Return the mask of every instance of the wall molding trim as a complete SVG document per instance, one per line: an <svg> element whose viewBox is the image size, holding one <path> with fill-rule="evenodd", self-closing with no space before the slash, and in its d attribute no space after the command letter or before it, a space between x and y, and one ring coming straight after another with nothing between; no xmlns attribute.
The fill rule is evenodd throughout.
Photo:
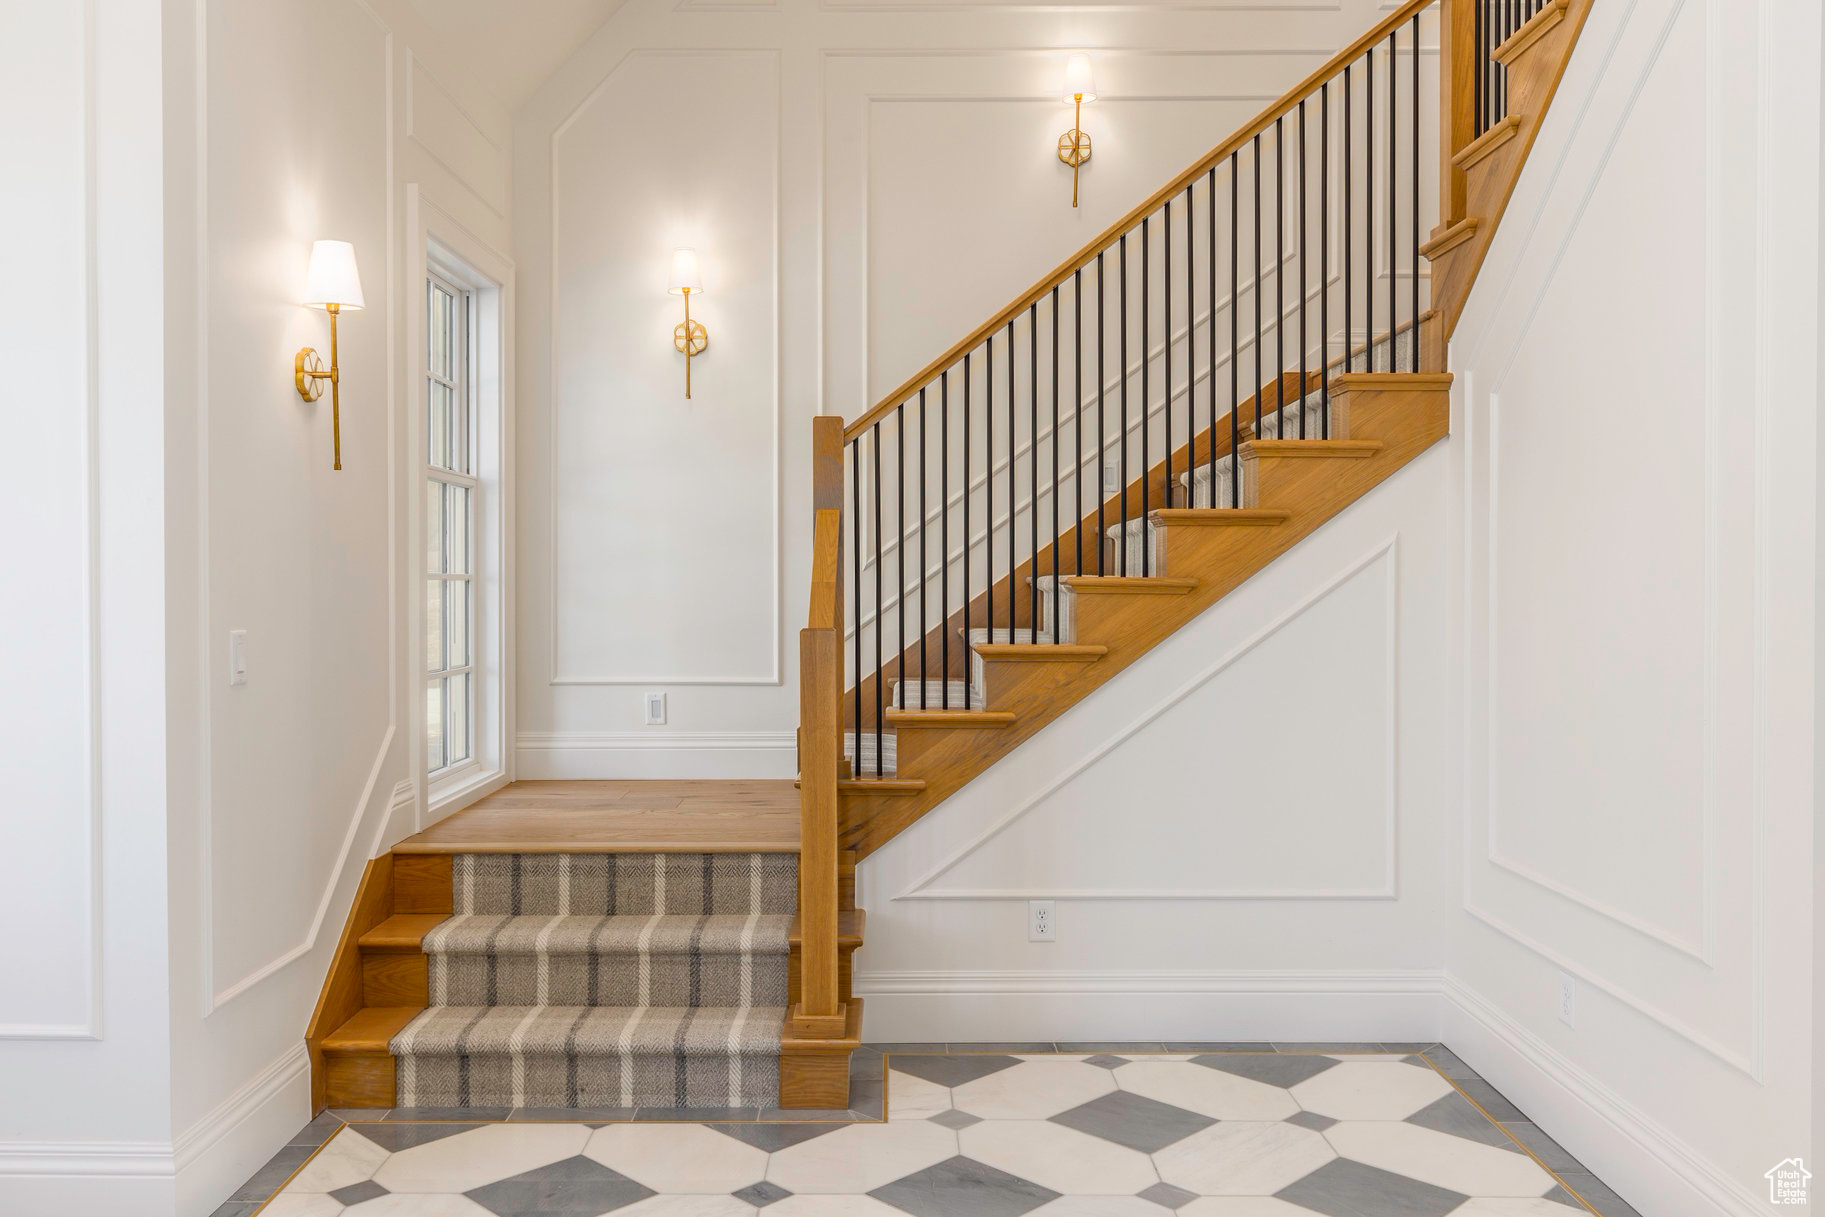
<svg viewBox="0 0 1825 1217"><path fill-rule="evenodd" d="M1218 899L1223 900L1398 900L1398 729L1396 709L1399 657L1397 598L1399 585L1398 532L1321 583L1228 652L1175 688L1170 694L1060 772L1005 815L987 824L979 833L940 860L898 894L892 900L1057 899L1090 900ZM944 874L989 842L1356 577L1379 564L1386 576L1384 655L1386 678L1386 759L1384 842L1386 857L1383 883L1372 888L1265 890L1200 889L1186 890L1120 889L954 889L934 886Z"/></svg>
<svg viewBox="0 0 1825 1217"><path fill-rule="evenodd" d="M516 739L516 777L520 779L717 778L792 778L796 772L797 731L723 732L606 732L588 733L520 732Z"/></svg>

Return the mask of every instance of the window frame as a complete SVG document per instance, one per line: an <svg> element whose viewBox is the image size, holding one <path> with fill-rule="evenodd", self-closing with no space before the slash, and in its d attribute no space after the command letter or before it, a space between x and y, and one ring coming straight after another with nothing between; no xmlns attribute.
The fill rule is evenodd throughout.
<svg viewBox="0 0 1825 1217"><path fill-rule="evenodd" d="M438 570L423 571L426 598L419 652L426 719L420 740L426 750L425 779L432 789L457 785L480 771L477 724L480 698L478 536L483 488L480 467L476 356L479 343L476 292L435 259L428 259L425 278L421 427L419 451L421 476L426 488L440 486L441 558ZM455 375L446 377L434 364L436 300L439 291L450 299L454 316L448 330L456 352L449 363ZM459 572L452 567L449 487L467 490L463 538L467 550ZM451 584L461 584L466 602L464 664L450 665ZM429 755L429 694L433 684L442 688L443 764L432 768ZM450 684L453 677L463 677L463 756L449 761L451 714ZM429 663L431 584L443 584L437 602L441 609L442 666L433 669ZM453 409L443 428L444 455L430 452L438 432L431 420L437 385L452 391ZM460 450L463 470L437 458ZM431 522L427 515L424 555L429 556ZM454 436L460 422L461 449Z"/></svg>

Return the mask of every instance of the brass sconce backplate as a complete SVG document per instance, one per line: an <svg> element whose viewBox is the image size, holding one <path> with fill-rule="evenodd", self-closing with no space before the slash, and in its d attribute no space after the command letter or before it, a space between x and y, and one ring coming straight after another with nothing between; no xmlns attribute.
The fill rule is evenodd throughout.
<svg viewBox="0 0 1825 1217"><path fill-rule="evenodd" d="M690 321L674 326L674 345L676 350L689 356L701 355L707 347L707 332L700 322Z"/></svg>
<svg viewBox="0 0 1825 1217"><path fill-rule="evenodd" d="M305 402L314 402L322 396L324 380L329 376L321 359L313 348L307 346L300 349L295 358L295 383L297 390Z"/></svg>

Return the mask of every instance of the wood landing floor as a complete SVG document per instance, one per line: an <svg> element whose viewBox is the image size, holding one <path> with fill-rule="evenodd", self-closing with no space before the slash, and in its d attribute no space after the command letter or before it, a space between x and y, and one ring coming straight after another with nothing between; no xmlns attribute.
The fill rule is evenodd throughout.
<svg viewBox="0 0 1825 1217"><path fill-rule="evenodd" d="M792 780L570 781L517 781L394 846L395 854L458 853L617 852L798 852L800 840L799 792Z"/></svg>

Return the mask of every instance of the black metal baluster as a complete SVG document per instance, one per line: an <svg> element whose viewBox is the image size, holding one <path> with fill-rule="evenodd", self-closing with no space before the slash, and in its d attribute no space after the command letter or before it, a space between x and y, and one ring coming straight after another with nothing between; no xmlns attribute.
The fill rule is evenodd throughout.
<svg viewBox="0 0 1825 1217"><path fill-rule="evenodd" d="M1398 141L1397 60L1396 29L1389 32L1389 51L1390 59L1388 75L1389 124L1388 149L1389 180L1388 185L1388 239L1387 258L1389 268L1388 291L1389 304L1388 313L1389 335L1388 372L1396 371L1398 276L1397 235L1398 208L1397 204L1398 178L1397 145Z"/></svg>
<svg viewBox="0 0 1825 1217"><path fill-rule="evenodd" d="M940 531L941 635L939 641L941 668L941 706L948 710L949 662L949 647L948 630L949 608L948 491L950 456L949 439L948 368L941 374L940 383L940 514Z"/></svg>
<svg viewBox="0 0 1825 1217"><path fill-rule="evenodd" d="M1008 522L1008 587L1007 592L1009 643L1016 641L1016 541L1017 537L1016 476L1016 456L1015 347L1014 322L1011 318L1007 327L1006 357L1007 371L1007 445L1010 453L1007 465L1009 518Z"/></svg>
<svg viewBox="0 0 1825 1217"><path fill-rule="evenodd" d="M1231 184L1230 259L1230 354L1231 384L1230 437L1231 507L1239 507L1239 449L1240 445L1239 428L1240 400L1239 395L1239 247L1239 153L1232 153L1229 159ZM1214 473L1210 491L1210 506L1217 506Z"/></svg>
<svg viewBox="0 0 1825 1217"><path fill-rule="evenodd" d="M1299 435L1301 439L1307 438L1306 414L1307 380L1307 352L1308 348L1306 279L1307 273L1306 252L1309 217L1306 188L1307 162L1307 126L1304 97L1298 104L1298 238L1297 258L1299 293L1299 377L1296 398L1299 417Z"/></svg>
<svg viewBox="0 0 1825 1217"><path fill-rule="evenodd" d="M854 711L853 722L854 754L852 772L858 778L862 773L863 692L862 611L862 595L863 549L862 545L860 435L850 443L850 458L852 498L851 527L854 593L851 612L854 623Z"/></svg>
<svg viewBox="0 0 1825 1217"><path fill-rule="evenodd" d="M1353 189L1352 185L1353 169L1352 128L1353 104L1351 84L1352 65L1346 65L1343 74L1342 188L1343 214L1342 234L1343 312L1344 349L1343 372L1347 374L1353 370L1352 325L1353 293ZM1328 405L1325 418L1328 430Z"/></svg>
<svg viewBox="0 0 1825 1217"><path fill-rule="evenodd" d="M1191 483L1194 477L1195 457L1195 334L1196 323L1195 306L1194 220L1193 185L1186 186L1185 209L1186 304L1187 346L1186 386L1187 406L1187 421L1186 425L1187 457L1184 479L1186 490L1184 505L1190 506ZM1171 507L1176 484L1170 463L1171 445L1169 446L1166 506Z"/></svg>
<svg viewBox="0 0 1825 1217"><path fill-rule="evenodd" d="M921 386L919 397L919 476L918 511L920 618L919 625L921 710L928 708L929 669L927 665L928 609L927 574L928 570L927 549L927 447L926 418L927 404L926 387Z"/></svg>
<svg viewBox="0 0 1825 1217"><path fill-rule="evenodd" d="M1257 133L1253 138L1253 211L1254 233L1253 260L1253 289L1255 330L1252 362L1254 383L1251 387L1254 400L1254 439L1262 439L1261 412L1261 374L1264 362L1263 351L1261 263L1262 227L1261 204L1261 166L1260 137Z"/></svg>
<svg viewBox="0 0 1825 1217"><path fill-rule="evenodd" d="M1030 636L1036 643L1038 624L1038 542L1039 526L1038 455L1038 418L1037 349L1038 343L1037 304L1036 300L1029 305L1029 537L1029 620ZM1010 501L1012 501L1012 474L1010 470ZM1010 573L1014 569L1010 551Z"/></svg>
<svg viewBox="0 0 1825 1217"><path fill-rule="evenodd" d="M1127 294L1128 276L1126 253L1127 234L1120 238L1118 319L1120 324L1119 365L1121 379L1120 410L1121 431L1119 444L1120 466L1118 493L1120 497L1120 527L1118 547L1119 574L1126 577L1128 568L1126 539L1128 523L1126 489L1128 466L1128 394L1129 366L1127 354L1128 322Z"/></svg>
<svg viewBox="0 0 1825 1217"><path fill-rule="evenodd" d="M993 345L994 337L992 332L986 340L987 358L985 370L985 515L986 524L985 621L988 642L993 643L994 619L994 505L993 482L996 469L993 439L993 424L994 410L993 399L994 377ZM964 650L966 669L972 674L967 678L973 682L973 663L970 659L970 646L966 635Z"/></svg>
<svg viewBox="0 0 1825 1217"><path fill-rule="evenodd" d="M1053 581L1054 602L1050 618L1055 643L1058 637L1057 622L1057 602L1058 586L1062 576L1060 565L1061 543L1059 512L1060 478L1059 441L1060 433L1059 396L1059 333L1058 290L1056 286L1051 290L1051 310L1052 328L1051 345L1052 365L1051 374L1052 404L1051 449L1053 467L1051 496L1053 531L1052 555L1050 564ZM1033 569L1037 570L1036 557Z"/></svg>
<svg viewBox="0 0 1825 1217"><path fill-rule="evenodd" d="M1412 359L1410 371L1421 372L1422 341L1420 305L1419 247L1420 243L1420 90L1421 86L1420 63L1420 21L1416 12L1411 24L1412 62L1411 80L1412 88L1411 107L1412 111L1411 146L1414 150L1411 172L1411 209L1410 282L1412 325Z"/></svg>
<svg viewBox="0 0 1825 1217"><path fill-rule="evenodd" d="M1083 366L1082 353L1081 267L1073 273L1074 291L1074 395L1072 405L1072 415L1074 426L1074 475L1074 513L1072 519L1075 555L1074 568L1077 575L1083 575L1082 532L1083 510L1082 506L1083 450L1081 433L1083 406L1081 383ZM1053 622L1058 620L1060 587L1055 579L1054 589ZM1055 625L1055 638L1059 635Z"/></svg>
<svg viewBox="0 0 1825 1217"><path fill-rule="evenodd" d="M1375 242L1375 226L1373 214L1374 194L1373 178L1375 162L1373 140L1374 121L1373 108L1375 94L1373 65L1374 48L1370 47L1365 53L1365 114L1363 128L1365 155L1365 207L1364 273L1366 342L1364 372L1374 372L1375 322L1375 306L1373 280L1373 249Z"/></svg>
<svg viewBox="0 0 1825 1217"><path fill-rule="evenodd" d="M1210 507L1215 507L1216 438L1217 434L1216 396L1217 288L1216 167L1214 163L1207 174L1207 255L1208 309L1207 332L1207 470L1211 492ZM1188 459L1188 471L1195 490L1195 474ZM1195 496L1188 496L1187 505L1195 505Z"/></svg>
<svg viewBox="0 0 1825 1217"><path fill-rule="evenodd" d="M1329 344L1328 313L1329 288L1328 271L1329 230L1328 225L1329 171L1329 114L1328 81L1321 86L1321 120L1320 149L1321 182L1319 192L1320 204L1320 315L1321 347L1319 355L1319 372L1321 384L1320 417L1320 438L1329 438L1328 427L1329 408L1328 393Z"/></svg>
<svg viewBox="0 0 1825 1217"><path fill-rule="evenodd" d="M900 709L911 708L904 689L906 677L905 670L906 643L905 638L905 609L906 587L904 564L906 544L904 524L905 506L904 482L905 476L905 460L903 402L895 408L897 456L896 466L896 543L898 648L895 659L897 679L901 687Z"/></svg>
<svg viewBox="0 0 1825 1217"><path fill-rule="evenodd" d="M874 638L875 642L875 771L877 779L883 775L883 663L881 635L884 627L884 616L882 592L881 500L880 481L880 445L879 422L870 427L872 478L873 563L875 572L874 600L875 618Z"/></svg>
<svg viewBox="0 0 1825 1217"><path fill-rule="evenodd" d="M1166 479L1162 495L1164 505L1170 508L1172 500L1173 427L1172 359L1173 331L1172 320L1171 247L1172 241L1171 202L1168 198L1164 210L1163 276L1164 382L1164 449L1166 456ZM1148 516L1144 511L1141 528L1144 553L1149 547L1149 527Z"/></svg>
<svg viewBox="0 0 1825 1217"><path fill-rule="evenodd" d="M1274 281L1276 290L1276 307L1274 321L1276 344L1275 376L1276 418L1275 438L1286 438L1284 369L1285 371L1284 338L1284 172L1283 156L1284 138L1282 118L1277 117L1274 124L1276 161L1275 184L1275 200L1276 204Z"/></svg>
<svg viewBox="0 0 1825 1217"><path fill-rule="evenodd" d="M1142 229L1140 318L1141 322L1141 407L1140 411L1141 485L1141 509L1139 519L1141 538L1141 573L1143 577L1149 575L1145 528L1149 511L1150 457L1149 435L1151 422L1149 301L1150 295L1150 230L1151 216L1143 218ZM1122 538L1124 554L1128 547L1128 530L1124 527Z"/></svg>
<svg viewBox="0 0 1825 1217"><path fill-rule="evenodd" d="M970 504L972 496L971 451L971 420L970 415L972 388L971 362L973 353L965 353L963 374L962 429L963 440L962 497L964 547L962 569L963 640L962 661L966 690L970 681L969 639L971 628L971 554L972 541ZM947 666L944 702L949 709L949 687ZM946 665L952 641L945 638Z"/></svg>
<svg viewBox="0 0 1825 1217"><path fill-rule="evenodd" d="M1105 356L1106 338L1105 315L1106 288L1104 272L1104 251L1098 251L1097 258L1097 356L1096 362L1097 392L1098 467L1095 475L1097 480L1097 528L1094 540L1098 577L1104 575L1105 558L1104 533L1107 490L1103 483L1106 466L1106 429L1105 406L1106 389Z"/></svg>

